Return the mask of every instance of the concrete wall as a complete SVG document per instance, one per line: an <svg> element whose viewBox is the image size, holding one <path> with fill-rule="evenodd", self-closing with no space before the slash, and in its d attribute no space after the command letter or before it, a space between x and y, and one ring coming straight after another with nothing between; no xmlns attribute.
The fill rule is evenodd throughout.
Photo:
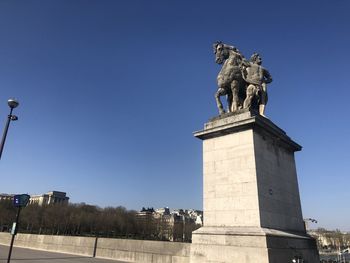
<svg viewBox="0 0 350 263"><path fill-rule="evenodd" d="M191 244L187 243L171 242L151 241L137 240L115 239L99 238L97 244L96 257L117 259L120 260L133 262L176 263L186 263L190 262L189 258L190 254L190 248Z"/></svg>
<svg viewBox="0 0 350 263"><path fill-rule="evenodd" d="M95 238L89 237L79 237L61 236L43 235L21 234L17 234L14 244L16 246L35 249L42 250L50 251L67 253L83 255L92 256L93 254L95 242ZM11 235L8 233L0 233L0 244L9 245L10 243Z"/></svg>
<svg viewBox="0 0 350 263"><path fill-rule="evenodd" d="M24 234L17 234L14 245L20 247L49 251L75 254L89 256L93 256L95 252L96 257L112 259L133 262L167 263L190 263L190 248L191 244L187 243L153 241L135 240L99 238L96 243L96 238L90 237L81 237L59 236ZM10 244L11 235L8 233L0 233L0 244L6 245Z"/></svg>

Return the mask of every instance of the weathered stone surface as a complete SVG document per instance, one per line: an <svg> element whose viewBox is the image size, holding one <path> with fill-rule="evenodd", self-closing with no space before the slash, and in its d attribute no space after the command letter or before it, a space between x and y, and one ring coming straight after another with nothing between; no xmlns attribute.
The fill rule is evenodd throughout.
<svg viewBox="0 0 350 263"><path fill-rule="evenodd" d="M295 234L282 231L263 228L243 227L203 227L193 235L193 243L191 249L191 262L239 262L246 263L259 262L273 263L290 262L293 257L300 254L306 262L319 262L316 244L313 239L308 236L300 234Z"/></svg>
<svg viewBox="0 0 350 263"><path fill-rule="evenodd" d="M15 246L30 248L41 250L60 252L81 255L92 256L95 242L95 238L89 237L81 237L59 236L43 235L21 234L17 234L15 240ZM8 245L11 237L10 233L0 233L0 244Z"/></svg>
<svg viewBox="0 0 350 263"><path fill-rule="evenodd" d="M257 53L253 53L249 61L244 57L236 47L219 42L215 42L213 45L213 49L215 56L215 62L223 65L217 77L218 90L215 94L215 97L220 116L225 113L220 97L226 95L228 108L226 112L235 112L242 108L247 109L255 109L259 111L260 115L264 116L265 107L268 101L267 92L267 84L272 82L272 78L269 72L261 65L262 61L261 56Z"/></svg>
<svg viewBox="0 0 350 263"><path fill-rule="evenodd" d="M314 240L306 234L302 215L294 156L294 152L301 150L301 146L290 139L283 130L279 128L269 120L250 110L241 110L235 113L226 114L212 119L204 125L204 130L195 132L195 136L203 140L203 188L204 226L193 233L191 252L191 262L243 262L247 263L266 262L290 262L294 256L302 256L309 263L319 263L318 254Z"/></svg>
<svg viewBox="0 0 350 263"><path fill-rule="evenodd" d="M168 263L189 263L190 249L191 244L187 243L137 240L98 238L96 249L96 257L133 262ZM18 234L15 240L15 246L41 250L51 251L90 256L94 255L95 238L87 237L50 236L48 235ZM11 235L8 233L0 233L0 244L7 245L10 243Z"/></svg>

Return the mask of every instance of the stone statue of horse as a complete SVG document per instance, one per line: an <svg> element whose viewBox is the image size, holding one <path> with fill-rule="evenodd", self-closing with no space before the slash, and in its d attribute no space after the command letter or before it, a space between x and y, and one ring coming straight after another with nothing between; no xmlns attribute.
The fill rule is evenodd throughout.
<svg viewBox="0 0 350 263"><path fill-rule="evenodd" d="M215 62L219 64L223 64L221 69L217 77L218 90L215 94L216 103L219 110L220 115L226 112L220 99L221 96L227 96L228 112L233 112L243 107L243 102L245 98L246 94L246 83L242 77L241 66L242 62L245 58L239 51L238 49L232 46L227 45L221 42L215 42L213 46L215 57Z"/></svg>

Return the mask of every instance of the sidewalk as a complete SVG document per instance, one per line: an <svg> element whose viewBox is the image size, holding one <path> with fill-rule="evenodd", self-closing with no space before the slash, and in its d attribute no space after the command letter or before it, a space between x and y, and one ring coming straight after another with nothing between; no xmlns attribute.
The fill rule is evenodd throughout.
<svg viewBox="0 0 350 263"><path fill-rule="evenodd" d="M97 258L87 257L76 255L67 254L50 252L37 250L34 250L23 248L14 247L12 252L11 263L71 263L125 263L122 261L110 260ZM7 246L0 245L0 263L6 263L8 255L9 247Z"/></svg>

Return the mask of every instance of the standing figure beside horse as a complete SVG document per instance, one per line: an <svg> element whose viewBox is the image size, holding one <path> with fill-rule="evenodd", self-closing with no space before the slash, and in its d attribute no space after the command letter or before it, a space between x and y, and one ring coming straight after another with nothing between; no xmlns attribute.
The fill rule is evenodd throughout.
<svg viewBox="0 0 350 263"><path fill-rule="evenodd" d="M272 78L269 72L265 68L261 66L262 60L258 53L254 53L251 58L249 63L243 63L242 68L242 74L244 79L248 84L246 91L246 97L244 101L243 108L251 108L254 98L256 99L256 104L258 104L258 108L259 114L265 117L264 113L268 98L267 93L267 84L272 82Z"/></svg>
<svg viewBox="0 0 350 263"><path fill-rule="evenodd" d="M242 54L235 47L224 44L221 42L217 42L213 44L215 58L215 62L223 65L217 77L218 89L215 95L216 102L220 115L225 113L220 97L225 95L227 96L228 112L233 112L243 108L252 108L258 111L260 115L264 116L265 106L267 102L267 91L266 84L271 83L272 79L270 74L266 69L261 66L262 60L259 54L255 53L252 55L250 61L246 60Z"/></svg>

